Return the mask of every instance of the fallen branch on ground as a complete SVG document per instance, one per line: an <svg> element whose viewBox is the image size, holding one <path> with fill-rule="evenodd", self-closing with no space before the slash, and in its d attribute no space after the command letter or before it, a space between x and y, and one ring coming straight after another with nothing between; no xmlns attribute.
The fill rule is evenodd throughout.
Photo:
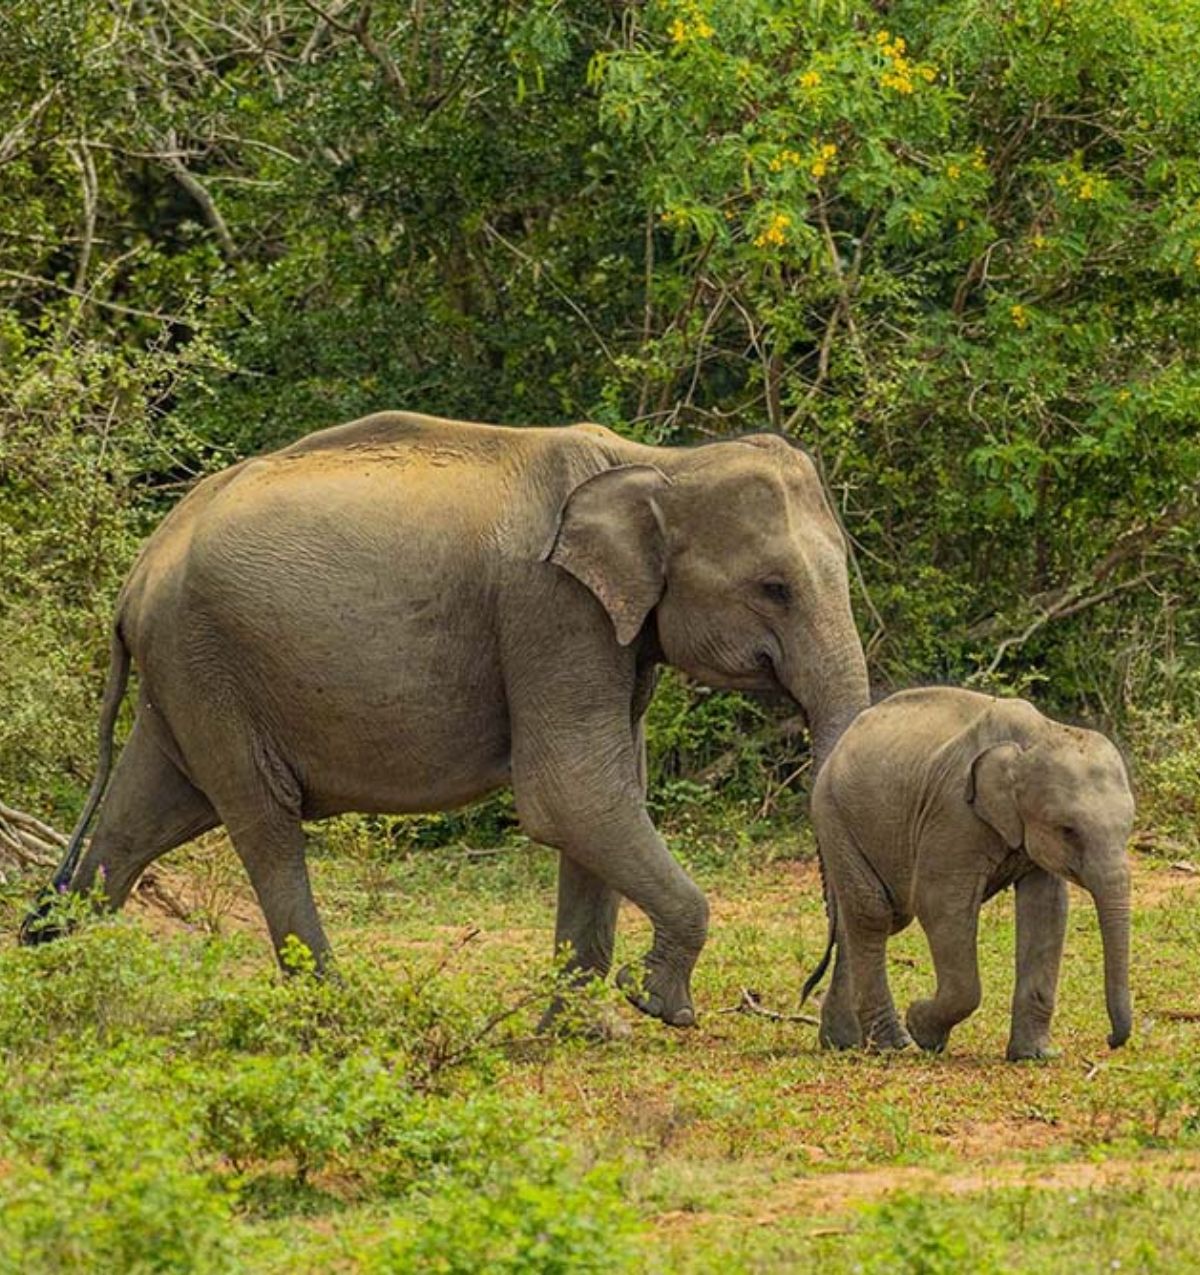
<svg viewBox="0 0 1200 1275"><path fill-rule="evenodd" d="M0 870L4 865L5 856L16 860L16 864L24 868L53 869L57 864L60 850L67 844L67 837L32 815L0 803Z"/></svg>
<svg viewBox="0 0 1200 1275"><path fill-rule="evenodd" d="M717 1010L719 1014L741 1013L765 1018L772 1021L785 1022L795 1022L813 1026L820 1026L819 1019L807 1014L788 1014L768 1009L762 1003L758 993L742 987L740 1000L738 1004Z"/></svg>

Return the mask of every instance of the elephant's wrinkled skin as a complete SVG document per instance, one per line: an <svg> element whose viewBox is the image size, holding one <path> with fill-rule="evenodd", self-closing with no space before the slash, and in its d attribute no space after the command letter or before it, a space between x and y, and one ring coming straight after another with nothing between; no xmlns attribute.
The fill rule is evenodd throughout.
<svg viewBox="0 0 1200 1275"><path fill-rule="evenodd" d="M706 934L707 901L665 848L646 813L642 723L660 661L718 688L784 689L806 710L819 758L867 701L865 666L849 603L844 544L810 459L781 439L765 435L682 450L633 444L597 425L520 430L389 412L321 432L205 479L147 542L119 597L95 804L104 780L105 750L131 654L142 676L136 720L112 778L87 855L59 875L87 891L100 870L108 902L119 907L142 870L159 854L223 822L251 878L277 947L294 933L322 959L328 951L306 873L300 821L346 812L412 812L452 808L512 782L522 826L532 838L561 849L557 944L570 944L579 972L603 974L610 964L619 893L636 902L654 922L654 942L642 977L626 979L645 1011L678 1026L693 1022L690 975Z"/></svg>
<svg viewBox="0 0 1200 1275"><path fill-rule="evenodd" d="M835 1047L903 1048L914 1040L925 1049L943 1050L952 1027L972 1013L980 1002L976 925L981 903L1012 883L1016 893L1016 982L1007 1055L1012 1060L1046 1057L1066 925L1068 880L1092 893L1104 943L1106 993L1113 1048L1124 1043L1130 1033L1129 950L1130 888L1126 848L1135 809L1125 768L1117 749L1103 735L1053 722L1024 700L1003 700L961 689L933 688L899 693L863 713L842 736L813 788L813 819L826 874L837 963L822 1009L821 1043ZM909 924L915 914L926 934L936 970L936 994L909 1007L906 1031L898 1019L886 978L886 939Z"/></svg>

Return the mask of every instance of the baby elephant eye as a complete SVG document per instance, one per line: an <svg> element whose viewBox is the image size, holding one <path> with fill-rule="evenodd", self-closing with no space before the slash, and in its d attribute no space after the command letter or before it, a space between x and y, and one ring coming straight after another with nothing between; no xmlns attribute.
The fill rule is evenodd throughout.
<svg viewBox="0 0 1200 1275"><path fill-rule="evenodd" d="M791 601L792 595L790 587L785 582L772 580L761 582L760 587L762 594L777 604L786 605Z"/></svg>

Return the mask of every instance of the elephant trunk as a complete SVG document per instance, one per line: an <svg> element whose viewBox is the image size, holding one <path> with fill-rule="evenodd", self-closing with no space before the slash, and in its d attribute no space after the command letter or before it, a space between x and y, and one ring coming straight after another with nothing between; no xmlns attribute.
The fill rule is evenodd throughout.
<svg viewBox="0 0 1200 1275"><path fill-rule="evenodd" d="M1104 958L1106 1001L1111 1027L1108 1043L1113 1049L1123 1045L1130 1035L1132 1023L1131 995L1129 983L1130 913L1130 878L1127 866L1122 863L1119 868L1110 870L1096 879L1083 881L1095 901L1102 939Z"/></svg>
<svg viewBox="0 0 1200 1275"><path fill-rule="evenodd" d="M818 659L807 652L784 670L784 682L788 691L804 710L812 740L815 777L845 729L870 703L868 676L861 644L855 635L828 647Z"/></svg>

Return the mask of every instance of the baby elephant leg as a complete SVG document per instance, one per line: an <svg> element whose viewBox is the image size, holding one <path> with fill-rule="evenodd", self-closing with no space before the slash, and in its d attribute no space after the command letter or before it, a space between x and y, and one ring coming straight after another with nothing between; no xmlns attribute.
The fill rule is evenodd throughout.
<svg viewBox="0 0 1200 1275"><path fill-rule="evenodd" d="M924 1049L940 1053L945 1047L952 1027L969 1016L979 1005L981 992L978 972L977 933L980 898L964 899L959 892L941 891L934 904L918 915L927 937L936 972L936 992L932 999L916 1001L909 1008L906 1021L911 1037Z"/></svg>
<svg viewBox="0 0 1200 1275"><path fill-rule="evenodd" d="M847 921L846 935L851 978L853 984L855 1006L863 1047L879 1051L904 1049L912 1044L912 1040L899 1020L888 982L886 971L886 943L893 927L889 909L886 919L857 916Z"/></svg>
<svg viewBox="0 0 1200 1275"><path fill-rule="evenodd" d="M1068 914L1068 889L1065 881L1041 869L1036 869L1016 882L1016 980L1012 1011L1011 1032L1006 1055L1010 1061L1048 1058L1052 1053L1049 1042L1050 1023L1054 1010Z"/></svg>
<svg viewBox="0 0 1200 1275"><path fill-rule="evenodd" d="M858 1046L881 1050L903 1049L912 1043L899 1020L886 976L886 941L897 925L892 905L876 872L861 852L852 834L838 819L828 819L820 830L821 852L832 891L836 897L837 933L837 960L831 985L822 1009L821 1043L838 1048Z"/></svg>
<svg viewBox="0 0 1200 1275"><path fill-rule="evenodd" d="M823 1048L840 1049L858 1048L863 1044L855 1005L843 924L838 924L834 964L829 986L821 1003L819 1042Z"/></svg>

